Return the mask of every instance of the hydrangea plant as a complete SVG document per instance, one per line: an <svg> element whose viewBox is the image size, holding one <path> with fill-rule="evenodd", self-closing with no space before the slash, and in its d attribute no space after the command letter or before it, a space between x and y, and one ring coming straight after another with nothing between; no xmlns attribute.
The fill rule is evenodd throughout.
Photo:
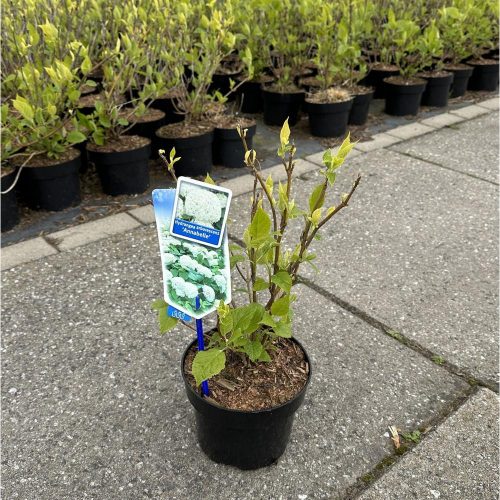
<svg viewBox="0 0 500 500"><path fill-rule="evenodd" d="M249 210L250 222L243 234L241 243L231 245L231 266L245 285L244 291L248 300L245 305L226 304L220 299L217 311L218 320L216 329L211 333L207 350L197 352L192 365L192 373L198 385L221 372L226 364L226 352L235 352L247 357L253 363L271 361L271 352L279 347L279 339L292 337L292 305L296 298L292 291L298 279L299 268L303 262L312 264L316 256L309 249L323 227L348 204L360 181L360 175L356 178L349 192L342 195L337 205L326 207L327 193L335 183L337 171L354 145L348 135L336 152L327 149L323 157L322 180L309 194L307 207L299 207L293 197L293 177L296 149L290 138L290 129L286 120L281 131L278 155L282 161L286 176L286 182L275 182L270 175L265 179L255 150L249 150L246 141L246 130L239 130L245 150L245 164L254 176L255 182ZM214 277L208 278L201 275L199 264L205 269L210 269L208 261L196 259L184 259L187 267L177 275L184 279L194 268L202 283L212 289L217 301L217 293L222 292ZM160 331L164 333L175 326L179 320L172 318L166 319L165 307L157 301L152 305L158 312ZM284 241L289 222L292 218L302 220L302 228L298 241L288 237L286 247ZM186 295L193 295L195 290L177 279L172 285ZM160 153L172 174L176 157L173 149L168 160ZM205 298L212 292L201 285ZM172 251L172 259L177 257ZM206 181L213 182L208 176Z"/></svg>

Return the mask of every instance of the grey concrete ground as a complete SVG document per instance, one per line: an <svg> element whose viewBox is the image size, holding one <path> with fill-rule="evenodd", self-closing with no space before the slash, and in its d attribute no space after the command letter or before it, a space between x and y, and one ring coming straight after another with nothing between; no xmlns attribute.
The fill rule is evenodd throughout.
<svg viewBox="0 0 500 500"><path fill-rule="evenodd" d="M298 411L290 444L277 465L249 473L210 462L197 446L193 412L186 398L179 374L180 356L194 333L182 327L160 338L149 303L161 294L161 273L156 232L145 209L129 216L120 233L100 225L98 238L89 237L84 228L43 242L44 257L20 265L13 259L2 274L2 498L30 499L334 499L358 497L377 500L414 498L491 499L498 489L498 396L488 388L497 390L498 350L498 190L495 173L498 166L498 113L487 109L488 114L360 155L347 162L332 200L348 188L354 174L360 171L364 180L350 205L315 245L320 273L301 270L308 283L298 286L294 331L312 357L314 376L303 407ZM421 430L423 438L407 455L397 456L387 430L393 425L405 432ZM297 201L303 204L319 176L312 163L304 163L297 184ZM247 214L248 194L233 199L231 233L237 236ZM40 243L37 239L28 250L31 261Z"/></svg>

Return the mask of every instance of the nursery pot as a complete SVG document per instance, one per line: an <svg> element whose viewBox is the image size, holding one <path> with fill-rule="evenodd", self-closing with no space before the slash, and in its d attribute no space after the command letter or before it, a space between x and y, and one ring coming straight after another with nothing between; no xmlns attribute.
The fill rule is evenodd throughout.
<svg viewBox="0 0 500 500"><path fill-rule="evenodd" d="M69 148L68 153L68 159L58 161L53 159L49 165L45 161L42 167L35 158L25 165L21 173L19 184L20 195L30 208L38 210L59 211L76 204L80 203L80 186L79 173L81 162L81 153L75 148Z"/></svg>
<svg viewBox="0 0 500 500"><path fill-rule="evenodd" d="M220 165L225 167L236 168L244 167L244 159L245 151L240 137L236 128L216 128L214 132L213 151L213 161L215 165ZM256 124L243 128L247 128L246 142L249 149L252 148L253 137L256 131Z"/></svg>
<svg viewBox="0 0 500 500"><path fill-rule="evenodd" d="M292 126L296 124L298 120L300 108L304 99L304 92L302 91L291 93L283 93L275 92L262 88L264 108L264 124L269 125L282 126L286 119L288 118L289 125Z"/></svg>
<svg viewBox="0 0 500 500"><path fill-rule="evenodd" d="M464 95L467 89L468 83L473 71L472 67L465 64L462 64L454 66L445 66L445 70L450 72L454 75L451 88L450 98L459 97Z"/></svg>
<svg viewBox="0 0 500 500"><path fill-rule="evenodd" d="M187 354L196 341L191 342L182 358L181 370L188 399L195 409L195 414L198 440L202 449L209 458L218 463L235 466L241 469L255 469L273 464L283 454L289 440L295 413L303 402L308 385L311 378L311 364L306 352L298 340L292 339L302 350L309 365L309 374L305 385L294 398L283 404L269 409L254 411L233 410L212 404L205 399L192 388L184 372L184 363Z"/></svg>
<svg viewBox="0 0 500 500"><path fill-rule="evenodd" d="M438 107L444 107L448 105L448 98L450 93L450 89L453 81L454 75L452 72L447 72L443 71L437 75L427 74L420 77L428 81L421 99L421 103L422 105Z"/></svg>
<svg viewBox="0 0 500 500"><path fill-rule="evenodd" d="M161 127L156 133L158 140L159 147L165 150L168 155L172 148L175 147L177 157L181 157L179 161L175 163L175 172L177 176L186 176L193 177L206 174L210 172L212 168L212 145L214 137L214 133L213 129L198 134L193 136L172 138L162 136L165 127Z"/></svg>
<svg viewBox="0 0 500 500"><path fill-rule="evenodd" d="M257 81L246 81L240 86L238 90L238 94L240 98L241 106L241 113L258 113L262 110L263 104L262 100L263 100L262 96L261 83Z"/></svg>
<svg viewBox="0 0 500 500"><path fill-rule="evenodd" d="M149 112L154 112L153 120L148 114L139 121L134 124L127 133L129 135L136 135L147 138L151 140L151 158L158 158L158 139L155 134L157 129L164 125L165 125L165 112L152 108L150 108Z"/></svg>
<svg viewBox="0 0 500 500"><path fill-rule="evenodd" d="M130 149L115 151L108 151L105 149L91 145L87 146L88 157L89 161L95 164L101 183L102 188L104 193L114 196L125 194L136 194L143 193L149 186L149 168L148 161L150 156L151 146L151 140L137 136L123 136L122 141L126 137L136 141L136 145L132 144Z"/></svg>
<svg viewBox="0 0 500 500"><path fill-rule="evenodd" d="M5 194L1 194L1 232L8 231L18 224L19 220L19 215L15 187ZM0 189L3 191L9 189L12 185L15 179L17 173L17 169L11 169L8 167L7 173L0 178Z"/></svg>
<svg viewBox="0 0 500 500"><path fill-rule="evenodd" d="M230 80L234 80L234 85L236 85L236 79L240 73L239 71L235 73L221 74L215 73L212 77L212 81L208 89L208 93L214 94L217 90L224 96L230 92L231 88L230 84ZM227 101L233 101L235 98L235 93L231 92L227 97Z"/></svg>
<svg viewBox="0 0 500 500"><path fill-rule="evenodd" d="M350 108L348 123L352 125L362 125L366 123L368 116L370 104L372 102L374 95L374 89L371 89L370 92L362 93L355 94L354 97L351 109Z"/></svg>
<svg viewBox="0 0 500 500"><path fill-rule="evenodd" d="M390 65L385 66L375 66L371 68L368 74L364 80L363 79L362 85L374 87L375 91L373 97L373 98L378 99L383 99L386 97L387 89L385 79L399 74L397 67Z"/></svg>
<svg viewBox="0 0 500 500"><path fill-rule="evenodd" d="M167 97L163 96L154 100L153 105L154 108L163 111L165 114L164 120L162 124L167 124L176 123L180 122L184 120L184 115L176 113L176 110L174 104L175 97Z"/></svg>
<svg viewBox="0 0 500 500"><path fill-rule="evenodd" d="M350 110L354 100L351 97L348 101L329 103L319 103L305 102L305 106L309 116L309 122L311 134L318 137L336 137L344 135L346 133Z"/></svg>
<svg viewBox="0 0 500 500"><path fill-rule="evenodd" d="M423 93L427 84L425 80L417 78L412 79L410 83L401 83L397 80L393 82L394 77L389 77L384 80L386 85L387 93L385 104L385 112L390 115L398 116L411 115L417 115Z"/></svg>
<svg viewBox="0 0 500 500"><path fill-rule="evenodd" d="M494 91L497 89L499 82L499 60L487 59L484 60L474 61L467 61L473 68L473 72L468 83L468 90L483 91Z"/></svg>

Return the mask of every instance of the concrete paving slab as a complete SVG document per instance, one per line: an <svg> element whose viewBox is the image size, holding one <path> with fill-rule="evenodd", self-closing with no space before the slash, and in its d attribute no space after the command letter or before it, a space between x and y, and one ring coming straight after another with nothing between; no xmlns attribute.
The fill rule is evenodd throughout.
<svg viewBox="0 0 500 500"><path fill-rule="evenodd" d="M28 262L58 253L56 249L41 237L38 237L33 239L6 247L1 249L1 271L6 270Z"/></svg>
<svg viewBox="0 0 500 500"><path fill-rule="evenodd" d="M423 120L419 123L435 128L441 128L459 123L465 120L465 118L449 113L443 113Z"/></svg>
<svg viewBox="0 0 500 500"><path fill-rule="evenodd" d="M462 108L455 109L450 111L450 113L455 114L466 119L471 119L486 113L488 113L488 109L478 105L469 105L471 106L466 106Z"/></svg>
<svg viewBox="0 0 500 500"><path fill-rule="evenodd" d="M144 224L150 224L155 222L155 218L154 214L153 205L147 205L130 210L127 213L137 219Z"/></svg>
<svg viewBox="0 0 500 500"><path fill-rule="evenodd" d="M361 171L363 177L359 188L349 205L323 233L322 240L314 242L311 248L317 255L318 274L307 265L301 267L301 273L321 287L441 356L477 376L496 384L498 368L498 190L494 185L387 150L381 150L352 159L338 172L335 192L326 201L325 206L338 205L341 192L347 192L356 174ZM230 234L240 236L248 221L248 200L243 197L232 203ZM295 198L299 207L307 207L308 196L322 179L318 173L312 173L307 181L299 180L295 186ZM291 234L297 238L301 219L295 219ZM293 249L291 240L286 238L286 243Z"/></svg>
<svg viewBox="0 0 500 500"><path fill-rule="evenodd" d="M499 483L498 478L498 444L499 440L498 425L498 396L487 389L482 389L472 397L453 415L449 418L421 444L404 457L367 491L360 496L360 500L378 500L388 498L402 498L464 500L462 499L487 500L498 498Z"/></svg>
<svg viewBox="0 0 500 500"><path fill-rule="evenodd" d="M126 213L120 213L115 215L109 216L97 221L93 221L47 235L61 251L68 250L117 234L125 232L135 228L141 225L137 220L131 217Z"/></svg>
<svg viewBox="0 0 500 500"><path fill-rule="evenodd" d="M356 150L363 152L373 151L387 147L397 143L401 141L401 139L387 133L381 132L383 133L376 134L372 136L372 140L357 143L355 147Z"/></svg>
<svg viewBox="0 0 500 500"><path fill-rule="evenodd" d="M395 145L391 149L434 162L445 167L461 172L481 177L492 182L498 182L499 156L499 130L498 112L493 112L466 122L456 125L456 129L443 129L436 133L411 140L407 142Z"/></svg>
<svg viewBox="0 0 500 500"><path fill-rule="evenodd" d="M411 138L420 136L433 131L433 128L421 123L416 122L409 124L400 126L386 131L387 135L391 135L403 140L406 140Z"/></svg>
<svg viewBox="0 0 500 500"><path fill-rule="evenodd" d="M306 287L300 289L296 311L296 336L304 343L313 361L314 378L302 409L298 413L289 447L277 465L250 473L209 462L196 443L193 411L186 398L179 373L180 354L195 333L179 328L163 337L157 335L156 322L148 304L161 293L160 265L155 227L145 225L122 236L116 236L60 254L3 275L2 328L3 497L11 499L97 498L214 499L227 498L250 499L336 498L393 449L386 432L389 424L410 430L440 413L468 387L463 381L341 309Z"/></svg>
<svg viewBox="0 0 500 500"><path fill-rule="evenodd" d="M485 107L492 110L498 110L500 106L500 101L499 97L494 97L494 98L483 101L476 103L480 106Z"/></svg>

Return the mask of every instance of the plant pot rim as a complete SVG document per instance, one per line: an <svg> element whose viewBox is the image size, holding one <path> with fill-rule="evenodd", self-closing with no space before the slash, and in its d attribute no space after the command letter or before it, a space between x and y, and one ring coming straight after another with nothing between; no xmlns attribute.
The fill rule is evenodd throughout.
<svg viewBox="0 0 500 500"><path fill-rule="evenodd" d="M184 384L189 392L191 393L200 404L208 405L218 410L224 411L234 415L250 415L269 414L277 411L285 407L302 396L306 391L312 377L312 368L310 358L307 352L300 342L294 337L289 338L300 347L304 354L305 360L308 364L309 369L307 379L304 385L298 393L291 399L277 406L256 410L242 410L227 408L221 405L214 404L210 401L208 401L195 391L187 379L184 370L185 359L191 347L197 343L197 339L193 339L186 348L181 358L181 373Z"/></svg>
<svg viewBox="0 0 500 500"><path fill-rule="evenodd" d="M41 165L36 164L37 157L36 156L31 160L25 164L23 168L28 169L39 169L55 167L69 163L77 159L81 156L81 151L74 147L70 147L66 149L65 153L72 153L70 157L66 158L58 158L60 159L50 158L46 157L48 162L49 160L53 163L45 163ZM20 167L25 159L20 157L16 157L11 160L15 163L10 166L16 168ZM45 156L45 154L39 156ZM20 164L15 164L18 162Z"/></svg>
<svg viewBox="0 0 500 500"><path fill-rule="evenodd" d="M264 92L268 94L273 94L283 96L297 96L304 95L306 92L302 89L298 89L295 91L289 92L291 91L280 92L276 90L272 90L268 88L270 87L263 84L261 88L262 88L262 92Z"/></svg>
<svg viewBox="0 0 500 500"><path fill-rule="evenodd" d="M197 131L188 135L178 135L166 136L160 135L160 131L174 129L174 130L180 126L180 124L184 124L183 128L187 129L189 126L184 121L182 122L172 123L164 125L156 130L155 135L161 139L169 140L173 140L190 139L204 136L208 134L213 134L215 128L212 124L208 122L204 122L205 129L201 131Z"/></svg>
<svg viewBox="0 0 500 500"><path fill-rule="evenodd" d="M427 82L425 79L417 77L412 77L409 79L404 78L400 76L394 75L395 76L390 76L383 79L384 83L394 85L400 87L415 87L427 84ZM406 80L410 80L410 82L408 83L404 83L389 81L394 78L400 78Z"/></svg>
<svg viewBox="0 0 500 500"><path fill-rule="evenodd" d="M120 140L127 138L132 138L139 137L145 141L142 145L135 147L118 151L107 151L101 149L108 147L105 145L99 146L93 143L88 143L86 147L87 151L94 153L101 154L126 153L142 149L151 145L151 139L142 136L134 135L124 135L120 136Z"/></svg>

